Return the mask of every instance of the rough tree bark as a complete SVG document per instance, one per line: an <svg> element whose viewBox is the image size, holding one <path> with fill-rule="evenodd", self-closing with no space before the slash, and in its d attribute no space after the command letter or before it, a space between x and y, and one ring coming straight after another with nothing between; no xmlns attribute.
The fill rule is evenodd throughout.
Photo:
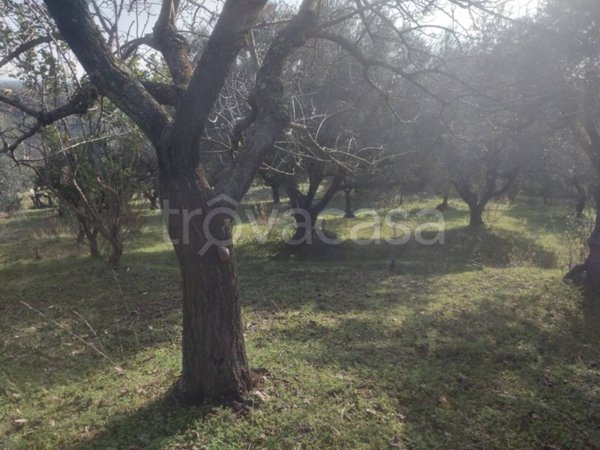
<svg viewBox="0 0 600 450"><path fill-rule="evenodd" d="M212 202L216 196L208 189L199 188L196 180L190 180L190 184L164 178L161 182L161 195L163 203L173 212L168 216L168 230L174 246L181 270L183 289L183 314L182 375L179 382L179 392L183 401L187 403L196 404L208 398L214 400L241 400L252 385L243 340L243 330L235 261L231 241L231 225L226 215L217 215L209 222L205 221L217 208L231 206ZM215 247L210 237L220 244ZM209 230L203 228L209 223ZM196 212L200 214L190 218Z"/></svg>
<svg viewBox="0 0 600 450"><path fill-rule="evenodd" d="M485 225L483 218L483 212L486 205L475 203L477 204L469 204L470 217L469 220L469 227L479 227Z"/></svg>
<svg viewBox="0 0 600 450"><path fill-rule="evenodd" d="M283 87L280 80L286 59L293 50L303 45L315 26L319 0L304 0L297 14L274 38L257 74L251 118L244 123L249 132L241 156L233 167L223 171L218 181L211 187L202 173L198 149L208 116L223 86L231 66L246 42L246 36L267 0L227 0L193 72L191 59L184 40L177 34L174 21L178 1L164 1L150 42L164 57L176 87L185 91L175 100L176 114L174 120L160 104L161 99L135 78L124 64L116 60L93 21L84 0L44 0L61 33L102 95L107 96L138 125L155 147L158 158L160 193L163 210L167 211L167 225L180 266L183 284L183 367L179 386L182 399L189 403L198 403L206 399L221 401L241 400L250 387L250 377L244 346L235 260L230 242L231 228L225 213L214 214L223 203L223 198L239 201L249 187L267 152L289 123L289 117L283 106Z"/></svg>

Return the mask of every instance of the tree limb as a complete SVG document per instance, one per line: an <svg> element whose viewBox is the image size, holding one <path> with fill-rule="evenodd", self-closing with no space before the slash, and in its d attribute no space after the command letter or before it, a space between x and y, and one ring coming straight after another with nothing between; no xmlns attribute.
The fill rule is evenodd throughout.
<svg viewBox="0 0 600 450"><path fill-rule="evenodd" d="M441 103L446 105L447 101L432 91L416 79L416 75L427 73L432 73L437 71L437 69L427 70L410 73L403 70L385 61L373 58L366 55L354 44L344 37L333 33L321 30L314 33L313 37L330 41L335 43L350 54L358 63L366 67L380 67L388 70L398 75L423 91Z"/></svg>
<svg viewBox="0 0 600 450"><path fill-rule="evenodd" d="M174 84L181 86L186 86L192 76L193 70L188 45L184 38L178 33L175 27L175 18L179 4L179 0L163 0L159 16L153 30L152 46L162 53L169 68Z"/></svg>
<svg viewBox="0 0 600 450"><path fill-rule="evenodd" d="M0 68L2 67L25 52L32 49L38 45L51 42L55 39L51 36L40 36L42 37L35 38L23 43L10 53L0 60Z"/></svg>
<svg viewBox="0 0 600 450"><path fill-rule="evenodd" d="M181 100L186 90L182 87L171 84L142 80L141 83L157 102L163 105L177 107Z"/></svg>
<svg viewBox="0 0 600 450"><path fill-rule="evenodd" d="M296 15L277 35L266 54L257 76L254 94L257 104L257 117L241 156L233 167L227 171L217 185L217 189L234 199L239 200L247 190L263 160L266 153L273 145L290 121L289 115L285 110L283 103L283 88L281 77L287 57L297 48L302 46L317 26L317 16L319 4L319 0L303 0L300 10Z"/></svg>
<svg viewBox="0 0 600 450"><path fill-rule="evenodd" d="M27 106L16 97L0 94L0 101L8 104L24 112L36 120L35 124L31 126L28 130L11 143L4 142L2 152L12 153L19 145L27 139L33 136L45 126L65 118L74 114L85 114L97 99L98 94L94 86L87 84L83 84L81 88L77 91L71 100L67 103L49 111L44 111Z"/></svg>
<svg viewBox="0 0 600 450"><path fill-rule="evenodd" d="M242 141L242 136L244 131L250 127L255 121L257 117L257 107L256 100L253 95L250 95L248 99L248 103L251 108L247 115L236 122L233 128L231 139L231 150L236 151L239 147Z"/></svg>
<svg viewBox="0 0 600 450"><path fill-rule="evenodd" d="M197 149L205 129L207 119L219 95L237 55L246 43L246 36L265 4L267 0L227 0L185 92L184 97L178 108L176 118L171 135L171 140L168 150L168 167L184 171L197 167L199 161Z"/></svg>
<svg viewBox="0 0 600 450"><path fill-rule="evenodd" d="M50 14L54 20L63 38L69 45L99 91L110 99L135 122L155 146L159 147L163 133L170 121L169 115L134 77L125 65L115 60L99 29L94 22L89 12L87 2L83 0L44 0Z"/></svg>

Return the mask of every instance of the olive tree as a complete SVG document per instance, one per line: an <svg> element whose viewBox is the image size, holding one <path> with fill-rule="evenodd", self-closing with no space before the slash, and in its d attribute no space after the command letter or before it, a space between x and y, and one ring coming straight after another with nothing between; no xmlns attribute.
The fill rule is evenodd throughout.
<svg viewBox="0 0 600 450"><path fill-rule="evenodd" d="M428 59L414 59L406 66L401 54L410 52L412 37L427 30L432 1L412 0L405 2L380 1L302 0L283 23L273 24L274 29L265 52L256 67L247 115L240 120L244 138L236 157L223 161L211 177L207 176L203 143L210 116L232 69L238 63L242 49L247 48L252 29L259 21L267 0L229 0L214 3L211 18L202 28L208 38L199 40L202 49L195 55L180 29L196 11L183 17L185 6L202 12L207 5L168 0L162 2L152 30L133 39L118 31L124 2L115 2L116 9L108 15L96 1L72 0L44 0L44 4L3 1L4 16L19 15L29 17L28 35L20 29L14 34L22 40L13 42L3 61L21 58L39 44L48 49L49 57L73 55L87 75L72 82L68 100L47 108L29 104L11 95L1 94L0 99L30 116L29 124L2 149L10 153L22 142L38 133L44 126L73 114L84 113L101 97L106 97L133 121L152 145L157 155L161 206L181 271L183 294L182 374L178 386L182 399L193 404L207 399L224 401L242 399L252 385L244 344L237 271L231 240L231 214L226 213L232 202L238 202L249 188L266 155L290 124L282 75L295 50L316 39L334 42L368 70L387 70L427 89L418 78L440 68ZM368 25L377 17L399 38L395 54L365 54L361 42L333 31L332 26L345 22L351 30L364 29L359 39L372 39ZM166 78L141 76L129 59L138 56L141 48L151 48L150 53L161 58L168 70ZM486 2L478 1L465 3L480 8ZM433 1L442 9L447 1ZM147 64L153 68L150 55Z"/></svg>

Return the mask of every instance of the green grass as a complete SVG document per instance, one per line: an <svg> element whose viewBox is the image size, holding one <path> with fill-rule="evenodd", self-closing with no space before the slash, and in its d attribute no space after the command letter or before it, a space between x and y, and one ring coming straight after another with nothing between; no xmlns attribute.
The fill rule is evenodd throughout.
<svg viewBox="0 0 600 450"><path fill-rule="evenodd" d="M250 397L248 413L210 405L184 409L173 399L172 388L179 372L180 321L178 268L171 247L164 239L159 216L148 214L142 233L128 236L123 263L115 270L86 258L85 248L77 247L67 225L52 218L49 211L28 211L0 222L0 449L183 449L312 448L593 449L600 443L600 299L563 283L562 276L578 245L577 232L564 206L544 207L536 199L526 199L511 207L491 205L487 230L466 231L467 211L455 200L446 216L445 245L421 246L412 241L398 249L388 245L359 246L349 242L312 256L307 254L282 260L272 258L279 248L276 237L259 246L250 239L247 223L238 244L247 351L262 380ZM358 220L344 220L326 216L325 228L345 239ZM401 207L413 212L437 201L406 201ZM375 206L380 213L394 205L394 198ZM357 199L357 207L370 205L367 196ZM413 228L420 222L412 213L407 222ZM389 271L390 258L396 258L395 270ZM283 221L276 234L286 234ZM393 235L388 226L383 236Z"/></svg>

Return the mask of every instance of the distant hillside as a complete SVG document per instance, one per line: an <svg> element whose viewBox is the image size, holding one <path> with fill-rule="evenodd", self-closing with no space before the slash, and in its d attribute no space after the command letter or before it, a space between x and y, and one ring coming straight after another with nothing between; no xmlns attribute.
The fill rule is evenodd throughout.
<svg viewBox="0 0 600 450"><path fill-rule="evenodd" d="M15 79L9 78L0 78L0 89L5 89L18 90L22 89L23 85L20 81Z"/></svg>

